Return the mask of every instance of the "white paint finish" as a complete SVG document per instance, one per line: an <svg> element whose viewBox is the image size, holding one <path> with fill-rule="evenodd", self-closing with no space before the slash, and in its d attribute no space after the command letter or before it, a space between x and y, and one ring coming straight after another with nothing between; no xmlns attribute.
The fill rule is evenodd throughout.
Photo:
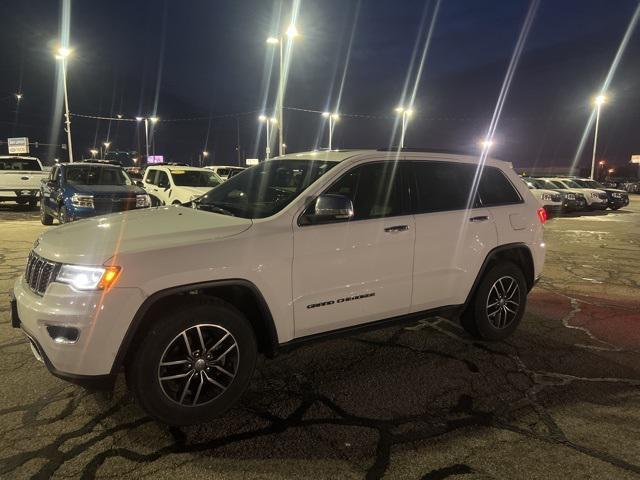
<svg viewBox="0 0 640 480"><path fill-rule="evenodd" d="M411 299L413 251L415 232L413 215L302 227L294 226L293 299L296 337L408 313ZM375 296L340 303L336 300L374 292ZM404 231L386 232L384 228L405 225L409 228ZM336 303L315 308L306 308L310 305L334 300Z"/></svg>
<svg viewBox="0 0 640 480"><path fill-rule="evenodd" d="M487 254L497 245L497 235L494 220L488 209L478 208L469 211L437 212L416 215L416 232L413 293L411 311L417 312L422 310L463 303ZM474 217L488 217L488 220L470 221Z"/></svg>

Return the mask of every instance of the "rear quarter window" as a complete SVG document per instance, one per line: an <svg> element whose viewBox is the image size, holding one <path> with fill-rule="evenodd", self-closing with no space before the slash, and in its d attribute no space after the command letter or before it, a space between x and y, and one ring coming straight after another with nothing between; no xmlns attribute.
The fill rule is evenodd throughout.
<svg viewBox="0 0 640 480"><path fill-rule="evenodd" d="M478 188L478 192L483 205L488 206L494 206L514 204L523 202L522 198L512 183L501 170L495 167L484 167Z"/></svg>

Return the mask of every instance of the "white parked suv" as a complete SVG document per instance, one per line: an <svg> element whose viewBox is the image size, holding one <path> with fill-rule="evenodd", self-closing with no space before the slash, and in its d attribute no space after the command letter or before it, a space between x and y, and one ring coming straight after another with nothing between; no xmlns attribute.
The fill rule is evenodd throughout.
<svg viewBox="0 0 640 480"><path fill-rule="evenodd" d="M149 166L145 171L142 184L143 187L151 197L154 205L174 205L187 203L200 196L222 183L223 181L217 174L209 169L185 166Z"/></svg>
<svg viewBox="0 0 640 480"><path fill-rule="evenodd" d="M258 353L268 357L299 343L422 318L436 314L459 319L470 335L487 340L502 340L513 333L523 316L528 294L540 275L546 254L543 236L544 211L508 163L489 158L481 169L477 157L413 151L396 152L359 150L291 154L260 163L209 192L190 207L168 206L101 216L58 227L41 235L31 251L25 271L14 284L11 323L26 332L35 353L55 375L80 382L111 379L124 368L130 390L148 413L168 424L194 424L218 417L237 401L250 382Z"/></svg>
<svg viewBox="0 0 640 480"><path fill-rule="evenodd" d="M210 166L204 167L213 171L224 181L225 181L241 172L246 169L244 167L232 166L221 166L215 165L217 166Z"/></svg>

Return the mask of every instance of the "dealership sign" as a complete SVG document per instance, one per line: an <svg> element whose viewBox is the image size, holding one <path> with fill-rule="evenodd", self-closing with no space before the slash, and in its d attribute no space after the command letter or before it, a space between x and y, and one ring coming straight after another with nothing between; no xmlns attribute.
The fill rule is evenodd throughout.
<svg viewBox="0 0 640 480"><path fill-rule="evenodd" d="M631 163L638 164L640 164L640 155L632 155L631 158Z"/></svg>
<svg viewBox="0 0 640 480"><path fill-rule="evenodd" d="M258 165L259 161L257 158L247 158L246 161L246 165L249 166Z"/></svg>
<svg viewBox="0 0 640 480"><path fill-rule="evenodd" d="M19 138L8 138L8 154L29 154L29 141L27 137L21 137Z"/></svg>

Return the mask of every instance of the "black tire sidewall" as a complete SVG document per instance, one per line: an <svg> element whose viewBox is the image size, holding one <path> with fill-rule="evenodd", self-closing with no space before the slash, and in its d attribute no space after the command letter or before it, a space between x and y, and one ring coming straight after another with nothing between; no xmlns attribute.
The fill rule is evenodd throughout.
<svg viewBox="0 0 640 480"><path fill-rule="evenodd" d="M181 426L203 423L219 417L235 404L247 387L253 374L257 356L257 347L254 333L249 323L239 311L225 302L215 299L211 301L199 301L183 305L164 314L160 319L154 320L155 326L148 330L127 366L127 381L132 392L144 410L157 419L167 424ZM196 407L181 406L173 402L166 397L157 378L158 364L166 347L179 333L188 328L201 323L219 325L229 331L236 340L240 354L236 377L226 391L209 403Z"/></svg>
<svg viewBox="0 0 640 480"><path fill-rule="evenodd" d="M527 295L528 291L526 281L522 272L515 264L508 262L493 265L485 274L474 296L474 301L473 310L476 330L479 337L485 340L502 340L510 336L517 328L523 316L526 306ZM508 327L501 329L497 329L491 324L486 311L486 303L489 292L492 286L499 278L504 276L508 276L512 277L517 281L520 292L520 305L516 317Z"/></svg>
<svg viewBox="0 0 640 480"><path fill-rule="evenodd" d="M52 216L47 214L46 211L46 207L43 200L40 203L40 215L41 223L44 225L52 225L53 223L53 218Z"/></svg>

